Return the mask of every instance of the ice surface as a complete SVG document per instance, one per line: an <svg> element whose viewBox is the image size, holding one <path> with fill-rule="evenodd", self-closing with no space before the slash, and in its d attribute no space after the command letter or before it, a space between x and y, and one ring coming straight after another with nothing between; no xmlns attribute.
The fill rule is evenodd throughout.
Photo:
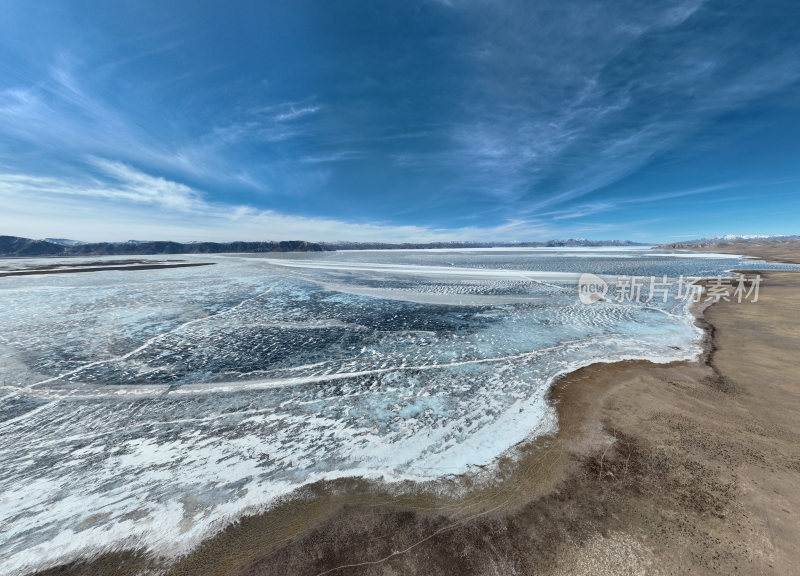
<svg viewBox="0 0 800 576"><path fill-rule="evenodd" d="M68 560L82 553L139 545L166 555L180 553L243 512L258 510L300 485L320 479L356 475L387 480L432 479L486 465L525 438L554 429L554 414L544 397L555 376L594 361L640 358L668 361L697 355L699 334L681 302L579 304L575 279L585 271L603 275L612 283L617 275L715 276L731 269L765 265L724 255L671 254L642 250L583 250L499 249L190 257L217 263L208 267L0 278L0 527L0 573L11 574Z"/></svg>

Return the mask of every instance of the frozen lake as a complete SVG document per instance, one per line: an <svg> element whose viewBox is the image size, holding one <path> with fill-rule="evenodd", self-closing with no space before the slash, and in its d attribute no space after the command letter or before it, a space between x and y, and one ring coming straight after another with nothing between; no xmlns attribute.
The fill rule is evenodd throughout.
<svg viewBox="0 0 800 576"><path fill-rule="evenodd" d="M579 303L576 278L584 271L602 275L613 284L619 276L717 276L729 269L768 266L726 255L676 254L630 249L522 249L340 252L247 255L173 256L189 262L213 262L214 266L0 277L0 559L0 573L9 574L69 559L84 552L138 545L170 555L187 549L230 519L261 508L298 486L320 479L356 475L387 480L433 479L488 464L526 438L553 430L557 424L545 396L555 376L593 361L640 357L663 361L696 357L700 336L683 302L672 297L640 304L610 300L589 305ZM2 261L4 268L50 263L54 260Z"/></svg>

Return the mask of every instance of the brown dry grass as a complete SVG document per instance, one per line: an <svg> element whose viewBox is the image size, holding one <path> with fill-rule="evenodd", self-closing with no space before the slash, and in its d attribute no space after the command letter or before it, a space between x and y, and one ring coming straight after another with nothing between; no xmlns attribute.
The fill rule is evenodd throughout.
<svg viewBox="0 0 800 576"><path fill-rule="evenodd" d="M776 262L800 264L800 241L782 241L778 239L759 240L722 242L716 242L694 245L673 244L668 246L688 250L702 252L714 252L745 255L755 258Z"/></svg>

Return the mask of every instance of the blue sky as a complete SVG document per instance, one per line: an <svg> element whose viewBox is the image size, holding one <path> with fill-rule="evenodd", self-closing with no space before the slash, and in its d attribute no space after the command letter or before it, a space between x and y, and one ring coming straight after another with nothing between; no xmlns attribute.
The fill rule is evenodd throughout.
<svg viewBox="0 0 800 576"><path fill-rule="evenodd" d="M794 1L510 2L484 0L297 2L4 2L0 15L0 233L34 237L67 237L85 240L168 239L183 240L284 239L414 241L461 240L537 240L561 237L612 238L659 242L722 234L800 234L800 4Z"/></svg>

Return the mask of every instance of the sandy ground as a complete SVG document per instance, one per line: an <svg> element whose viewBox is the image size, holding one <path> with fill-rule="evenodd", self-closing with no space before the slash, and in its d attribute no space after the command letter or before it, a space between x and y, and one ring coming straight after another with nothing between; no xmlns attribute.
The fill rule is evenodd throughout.
<svg viewBox="0 0 800 576"><path fill-rule="evenodd" d="M728 242L712 242L696 245L690 245L674 244L670 246L685 250L701 252L714 252L743 255L775 262L779 262L800 264L800 242L792 240L786 241L766 239L762 240L743 240Z"/></svg>
<svg viewBox="0 0 800 576"><path fill-rule="evenodd" d="M502 462L500 476L493 485L476 487L460 498L444 497L425 487L410 495L392 495L379 486L355 479L312 485L286 504L231 526L170 567L169 575L366 574L546 574L559 575L650 574L800 574L800 272L765 272L758 303L721 302L706 309L701 320L709 334L704 360L660 365L640 361L593 365L561 378L550 394L559 414L559 432L526 445L520 463ZM158 561L127 551L53 569L45 574L135 574Z"/></svg>

